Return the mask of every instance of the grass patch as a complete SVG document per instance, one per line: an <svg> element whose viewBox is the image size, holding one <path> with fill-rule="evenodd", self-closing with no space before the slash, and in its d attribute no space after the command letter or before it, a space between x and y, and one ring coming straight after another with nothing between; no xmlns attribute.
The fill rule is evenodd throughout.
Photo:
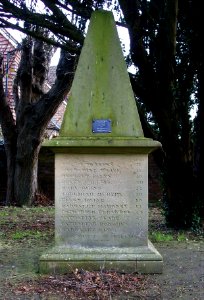
<svg viewBox="0 0 204 300"><path fill-rule="evenodd" d="M152 242L168 242L174 240L174 238L172 234L168 234L159 232L153 232L150 234L150 238Z"/></svg>
<svg viewBox="0 0 204 300"><path fill-rule="evenodd" d="M161 232L157 231L159 232L153 232L149 234L149 237L152 242L163 242L176 241L181 242L188 241L188 237L187 234L181 232L175 233L165 233Z"/></svg>
<svg viewBox="0 0 204 300"><path fill-rule="evenodd" d="M182 233L178 233L177 237L177 241L181 242L184 241L188 241L188 238L186 234Z"/></svg>
<svg viewBox="0 0 204 300"><path fill-rule="evenodd" d="M21 241L25 239L28 240L39 241L40 238L47 240L53 238L54 234L54 207L33 207L29 208L25 207L20 208L18 207L0 207L0 230L1 234L0 235L2 239L7 240L7 242Z"/></svg>
<svg viewBox="0 0 204 300"><path fill-rule="evenodd" d="M27 230L25 231L17 231L11 235L11 238L14 240L21 240L25 238L34 239L38 239L43 238L47 235L46 234L37 230Z"/></svg>

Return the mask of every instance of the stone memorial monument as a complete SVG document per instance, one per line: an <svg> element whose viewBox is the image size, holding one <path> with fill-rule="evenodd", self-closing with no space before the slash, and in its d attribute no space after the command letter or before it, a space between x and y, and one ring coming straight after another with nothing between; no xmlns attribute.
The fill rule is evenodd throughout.
<svg viewBox="0 0 204 300"><path fill-rule="evenodd" d="M148 154L162 145L158 142L144 137L133 93L129 79L119 40L115 23L112 13L105 11L95 11L92 15L70 94L59 137L45 142L44 146L50 147L55 153L55 246L40 257L39 268L41 273L60 273L71 272L77 268L89 270L112 269L127 272L154 273L161 273L163 264L161 256L148 239Z"/></svg>

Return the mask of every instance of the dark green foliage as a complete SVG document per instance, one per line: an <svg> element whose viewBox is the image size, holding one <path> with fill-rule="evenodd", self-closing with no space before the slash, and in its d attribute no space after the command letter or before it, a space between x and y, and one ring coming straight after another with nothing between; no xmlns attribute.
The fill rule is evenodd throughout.
<svg viewBox="0 0 204 300"><path fill-rule="evenodd" d="M162 170L164 186L164 202L166 210L166 219L169 226L178 228L199 227L204 214L202 181L204 170L204 144L203 140L204 132L204 64L202 38L202 1L155 0L145 1L130 0L106 1L101 0L95 1L88 0L78 1L56 0L50 1L42 0L46 9L37 14L33 12L37 11L36 1L32 1L32 7L26 7L24 2L19 0L5 0L0 3L0 11L4 16L0 15L0 26L16 28L50 43L59 46L69 52L79 54L84 39L86 24L93 10L103 8L114 10L121 25L128 28L130 39L130 52L127 58L128 65L134 64L137 71L135 75L131 77L131 82L138 104L138 108L146 136L160 140L163 146L159 161ZM23 29L16 25L9 24L9 18L5 19L5 13L35 26L41 26L48 29L52 35L43 38L39 33L31 31L29 26ZM198 109L197 117L193 120L191 116L191 110L195 105Z"/></svg>

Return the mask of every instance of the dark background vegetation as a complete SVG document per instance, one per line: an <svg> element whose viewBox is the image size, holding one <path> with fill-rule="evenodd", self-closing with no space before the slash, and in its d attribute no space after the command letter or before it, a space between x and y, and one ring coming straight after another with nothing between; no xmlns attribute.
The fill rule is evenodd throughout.
<svg viewBox="0 0 204 300"><path fill-rule="evenodd" d="M17 29L28 34L21 47L22 57L15 85L21 88L21 94L16 93L16 120L12 119L6 100L2 82L3 74L1 74L0 89L0 120L4 137L7 157L8 175L7 202L20 206L34 203L38 190L36 173L38 161L38 156L48 122L69 91L77 61L84 40L86 24L90 17L93 10L104 8L113 10L118 17L117 25L128 28L130 39L130 53L126 56L127 65L133 64L136 68L136 74L129 74L144 131L146 136L159 140L162 144L162 151L155 153L156 160L161 169L163 190L162 200L168 225L177 228L199 227L202 223L203 215L203 200L204 194L202 184L204 165L203 159L204 113L203 106L204 96L203 87L204 73L202 19L202 1L155 0L145 1L130 0L106 1L92 1L42 0L44 7L39 10L35 0L31 1L29 8L24 0L5 0L0 2L0 27ZM44 92L43 85L49 66L52 47L47 45L58 46L62 48L61 57L57 69L55 83L50 91ZM198 107L196 118L192 121L190 112L194 106ZM17 21L11 23L12 17Z"/></svg>

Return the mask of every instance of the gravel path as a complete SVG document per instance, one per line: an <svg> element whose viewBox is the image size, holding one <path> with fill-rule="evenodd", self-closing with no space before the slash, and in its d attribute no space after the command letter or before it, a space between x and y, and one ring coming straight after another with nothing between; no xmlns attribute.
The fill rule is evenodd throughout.
<svg viewBox="0 0 204 300"><path fill-rule="evenodd" d="M159 284L161 289L161 299L175 300L179 299L192 300L204 300L204 241L201 242L188 242L184 243L178 242L170 242L167 244L157 246L157 248L163 256L164 264L164 269L162 275L154 275L155 282Z"/></svg>

